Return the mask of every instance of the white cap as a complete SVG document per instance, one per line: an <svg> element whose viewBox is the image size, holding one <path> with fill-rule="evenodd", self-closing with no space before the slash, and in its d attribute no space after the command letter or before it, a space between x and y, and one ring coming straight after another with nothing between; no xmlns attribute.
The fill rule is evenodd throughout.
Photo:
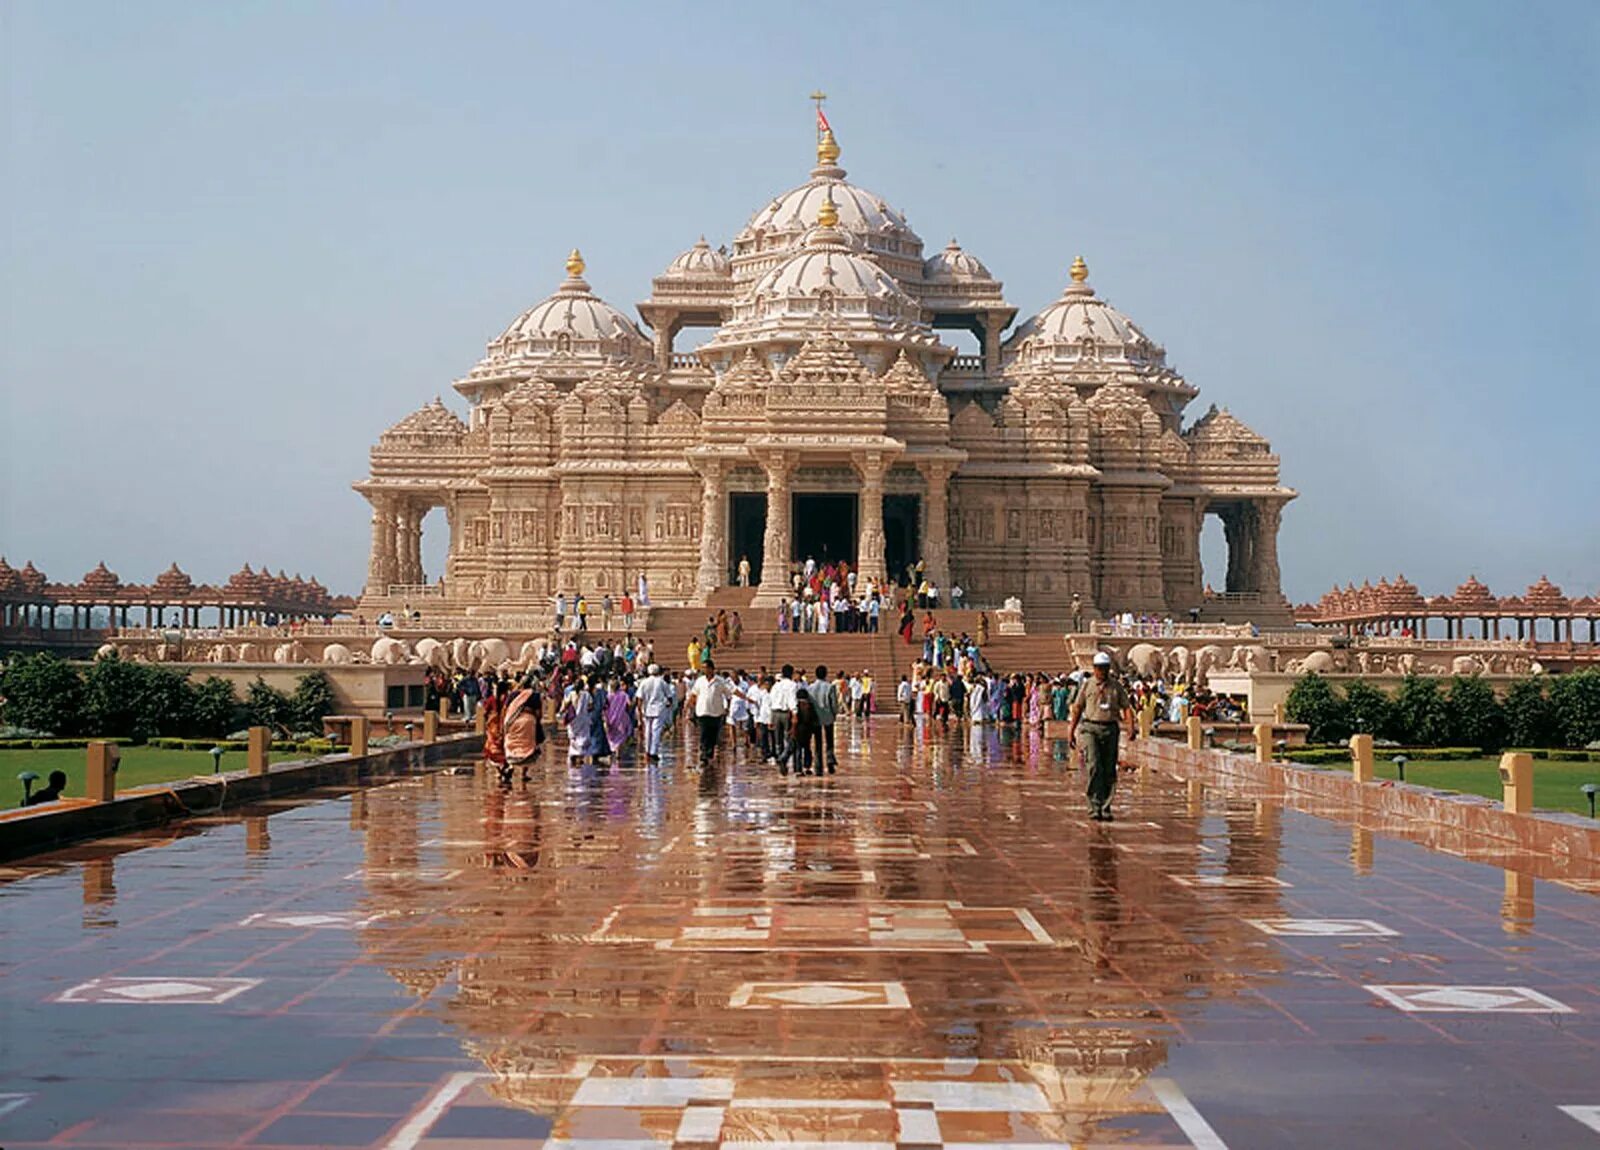
<svg viewBox="0 0 1600 1150"><path fill-rule="evenodd" d="M1101 651L1097 651L1093 657L1092 662L1093 666L1111 668L1112 661L1108 653Z"/></svg>
<svg viewBox="0 0 1600 1150"><path fill-rule="evenodd" d="M647 666L647 673L651 675L655 675L660 673L660 669L658 664L652 663Z"/></svg>

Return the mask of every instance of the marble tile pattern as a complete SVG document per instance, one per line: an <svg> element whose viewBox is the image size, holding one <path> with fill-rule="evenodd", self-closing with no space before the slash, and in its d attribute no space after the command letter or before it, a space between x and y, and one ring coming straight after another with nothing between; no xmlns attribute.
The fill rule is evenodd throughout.
<svg viewBox="0 0 1600 1150"><path fill-rule="evenodd" d="M840 723L838 776L787 780L727 747L714 771L689 773L690 735L677 733L663 765L568 768L559 756L508 789L462 772L248 808L9 864L0 873L0 1145L6 1148L339 1147L450 1150L814 1147L1324 1148L1405 1143L1409 1150L1600 1145L1600 861L1448 836L1370 798L1287 794L1266 776L1199 778L1164 767L1124 773L1110 826L1086 818L1081 778L1058 743L1008 731L903 729L890 720Z"/></svg>

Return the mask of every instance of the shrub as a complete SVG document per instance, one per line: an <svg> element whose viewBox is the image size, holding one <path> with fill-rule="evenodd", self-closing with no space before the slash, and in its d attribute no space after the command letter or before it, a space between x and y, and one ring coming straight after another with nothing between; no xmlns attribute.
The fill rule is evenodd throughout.
<svg viewBox="0 0 1600 1150"><path fill-rule="evenodd" d="M1529 747L1542 747L1556 741L1555 712L1542 677L1518 679L1510 685L1502 705L1508 741L1518 746Z"/></svg>
<svg viewBox="0 0 1600 1150"><path fill-rule="evenodd" d="M1351 732L1377 735L1390 729L1392 705L1388 693L1364 680L1356 679L1347 684L1344 691L1347 721Z"/></svg>
<svg viewBox="0 0 1600 1150"><path fill-rule="evenodd" d="M62 735L71 735L83 731L83 682L75 668L48 652L30 656L21 656L9 661L0 675L0 699L4 700L4 719L7 724Z"/></svg>
<svg viewBox="0 0 1600 1150"><path fill-rule="evenodd" d="M1392 701L1391 708L1391 725L1388 734L1402 744L1428 746L1442 744L1450 739L1450 711L1436 679L1408 675L1403 680Z"/></svg>
<svg viewBox="0 0 1600 1150"><path fill-rule="evenodd" d="M135 739L182 732L189 720L189 688L184 675L169 668L136 664L116 658L106 658L91 664L84 675L84 703L87 732L99 732L113 730L129 731Z"/></svg>
<svg viewBox="0 0 1600 1150"><path fill-rule="evenodd" d="M1580 747L1600 737L1600 670L1586 670L1554 677L1549 683L1549 692L1557 740L1567 747Z"/></svg>
<svg viewBox="0 0 1600 1150"><path fill-rule="evenodd" d="M210 676L196 684L191 684L190 721L189 732L198 735L220 736L235 728L238 722L240 705L234 684L229 680L214 676Z"/></svg>
<svg viewBox="0 0 1600 1150"><path fill-rule="evenodd" d="M333 711L336 703L332 685L326 674L321 671L312 671L301 677L293 694L288 698L289 720L297 730L321 730L322 719Z"/></svg>
<svg viewBox="0 0 1600 1150"><path fill-rule="evenodd" d="M1446 699L1447 725L1450 739L1493 750L1504 745L1506 737L1506 722L1504 710L1492 687L1484 679L1474 676L1456 676L1451 680Z"/></svg>
<svg viewBox="0 0 1600 1150"><path fill-rule="evenodd" d="M249 725L258 725L273 728L285 728L290 718L290 700L285 694L267 684L258 676L250 685L247 691L244 707Z"/></svg>
<svg viewBox="0 0 1600 1150"><path fill-rule="evenodd" d="M1305 675L1295 683L1286 700L1286 713L1291 721L1305 724L1310 728L1308 735L1310 741L1322 743L1342 741L1350 734L1349 720L1345 701L1327 680L1313 672Z"/></svg>

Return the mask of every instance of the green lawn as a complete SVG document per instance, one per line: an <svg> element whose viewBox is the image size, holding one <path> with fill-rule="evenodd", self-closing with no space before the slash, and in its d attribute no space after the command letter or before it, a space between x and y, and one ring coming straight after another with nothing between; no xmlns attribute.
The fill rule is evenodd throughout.
<svg viewBox="0 0 1600 1150"><path fill-rule="evenodd" d="M144 746L123 747L116 779L119 791L143 785L185 779L198 774L213 774L213 761L209 752L161 749ZM48 749L44 750L0 750L0 807L14 807L21 803L22 787L16 775L31 769L41 775L40 786L51 770L60 769L68 774L67 796L83 796L86 753L84 749ZM223 771L244 769L246 757L244 751L229 751L222 758ZM272 762L313 757L299 752L271 752Z"/></svg>
<svg viewBox="0 0 1600 1150"><path fill-rule="evenodd" d="M1498 772L1499 758L1495 757L1455 761L1409 760L1406 767L1406 782L1427 786L1481 795L1497 800L1504 796ZM1600 783L1600 763L1562 762L1536 759L1533 764L1534 807L1588 814L1588 802L1578 788L1585 783ZM1397 778L1395 765L1380 751L1375 766L1378 777L1390 779Z"/></svg>

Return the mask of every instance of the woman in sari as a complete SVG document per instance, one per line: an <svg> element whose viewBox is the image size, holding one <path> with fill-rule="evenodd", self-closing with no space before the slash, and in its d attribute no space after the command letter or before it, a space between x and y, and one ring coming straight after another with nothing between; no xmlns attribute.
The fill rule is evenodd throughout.
<svg viewBox="0 0 1600 1150"><path fill-rule="evenodd" d="M976 643L981 648L989 643L989 620L986 611L980 611L976 627Z"/></svg>
<svg viewBox="0 0 1600 1150"><path fill-rule="evenodd" d="M581 679L574 679L568 689L561 706L560 718L566 728L569 742L568 759L581 759L593 755L591 743L593 727L593 697Z"/></svg>
<svg viewBox="0 0 1600 1150"><path fill-rule="evenodd" d="M731 623L732 643L736 646L741 643L743 635L743 629L742 620L739 612L736 610L731 613Z"/></svg>
<svg viewBox="0 0 1600 1150"><path fill-rule="evenodd" d="M500 768L502 782L509 782L512 768L520 768L523 780L528 779L528 769L539 754L545 736L541 719L542 704L537 679L529 674L503 702L502 727L505 764Z"/></svg>
<svg viewBox="0 0 1600 1150"><path fill-rule="evenodd" d="M504 742L504 714L506 699L504 684L497 680L491 680L482 707L485 717L484 757L487 763L499 773L503 782L509 779Z"/></svg>
<svg viewBox="0 0 1600 1150"><path fill-rule="evenodd" d="M607 742L613 755L619 754L621 748L630 738L634 730L633 701L618 679L611 680L604 713L604 729Z"/></svg>
<svg viewBox="0 0 1600 1150"><path fill-rule="evenodd" d="M913 636L915 621L908 601L902 600L901 605L901 613L899 621L898 630L906 645L911 645Z"/></svg>
<svg viewBox="0 0 1600 1150"><path fill-rule="evenodd" d="M610 697L605 681L599 674L589 676L588 684L591 695L592 718L589 744L594 760L609 759L611 752L611 748L608 740L605 721Z"/></svg>
<svg viewBox="0 0 1600 1150"><path fill-rule="evenodd" d="M719 608L716 615L714 631L715 639L715 646L719 649L729 647L731 636L728 615L726 609Z"/></svg>

